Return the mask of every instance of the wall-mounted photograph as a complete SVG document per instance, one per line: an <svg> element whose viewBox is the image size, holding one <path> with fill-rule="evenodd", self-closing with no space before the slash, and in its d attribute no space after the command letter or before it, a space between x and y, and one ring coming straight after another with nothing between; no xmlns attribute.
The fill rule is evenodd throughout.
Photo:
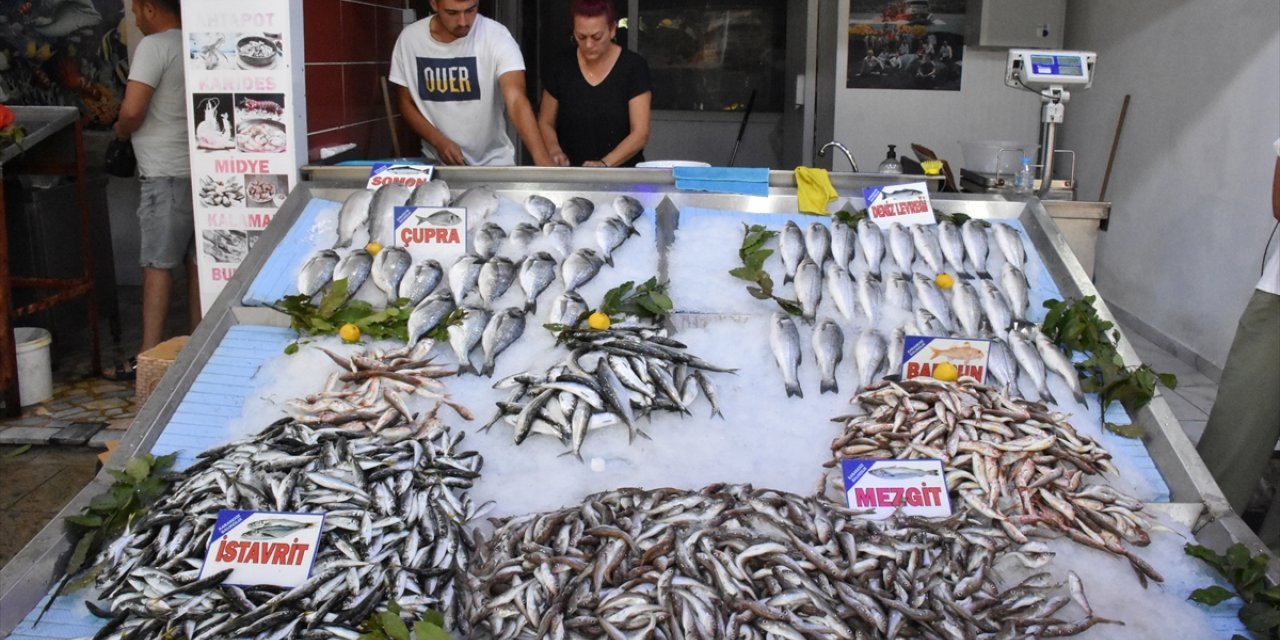
<svg viewBox="0 0 1280 640"><path fill-rule="evenodd" d="M891 89L960 91L962 75L967 0L851 0L848 21L848 46L847 87L862 89Z"/></svg>

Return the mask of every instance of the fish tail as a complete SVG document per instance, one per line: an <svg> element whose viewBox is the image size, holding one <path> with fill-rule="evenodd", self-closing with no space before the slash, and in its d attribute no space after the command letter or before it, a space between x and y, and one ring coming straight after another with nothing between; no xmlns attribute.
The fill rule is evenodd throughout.
<svg viewBox="0 0 1280 640"><path fill-rule="evenodd" d="M785 385L786 393L788 397L798 397L803 398L803 393L798 383L787 383Z"/></svg>
<svg viewBox="0 0 1280 640"><path fill-rule="evenodd" d="M784 274L783 285L790 283L793 279L793 275L791 274Z"/></svg>
<svg viewBox="0 0 1280 640"><path fill-rule="evenodd" d="M485 377L491 377L494 369L494 364L492 360L486 359L480 374Z"/></svg>
<svg viewBox="0 0 1280 640"><path fill-rule="evenodd" d="M524 306L524 310L528 313L536 313L537 309L537 303L536 298L526 302Z"/></svg>
<svg viewBox="0 0 1280 640"><path fill-rule="evenodd" d="M977 274L980 279L991 280L993 279L990 273L984 270L977 270Z"/></svg>
<svg viewBox="0 0 1280 640"><path fill-rule="evenodd" d="M930 351L932 352L929 358L932 359L936 358L941 352L936 348L930 347Z"/></svg>
<svg viewBox="0 0 1280 640"><path fill-rule="evenodd" d="M719 407L713 407L710 417L718 417L725 421L725 418Z"/></svg>
<svg viewBox="0 0 1280 640"><path fill-rule="evenodd" d="M821 382L820 393L824 394L829 392L838 393L839 391L836 379L833 377L829 379L825 379Z"/></svg>
<svg viewBox="0 0 1280 640"><path fill-rule="evenodd" d="M606 255L604 258L606 264L610 267L614 267L614 263L611 255Z"/></svg>

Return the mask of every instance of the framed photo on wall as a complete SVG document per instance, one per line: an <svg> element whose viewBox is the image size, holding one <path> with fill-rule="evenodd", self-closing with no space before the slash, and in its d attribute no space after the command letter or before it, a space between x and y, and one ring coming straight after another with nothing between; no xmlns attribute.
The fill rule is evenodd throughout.
<svg viewBox="0 0 1280 640"><path fill-rule="evenodd" d="M929 90L959 91L962 79L967 0L851 0L848 21L848 45L847 88Z"/></svg>

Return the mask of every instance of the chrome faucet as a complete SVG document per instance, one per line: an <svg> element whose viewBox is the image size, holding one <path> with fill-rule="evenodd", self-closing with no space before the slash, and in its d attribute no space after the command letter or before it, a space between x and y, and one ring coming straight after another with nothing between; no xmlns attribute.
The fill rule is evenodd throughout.
<svg viewBox="0 0 1280 640"><path fill-rule="evenodd" d="M834 146L844 153L844 155L850 164L853 172L859 172L859 169L855 161L848 148L843 144L837 141L831 141L822 146L818 154L819 157L825 157L827 149Z"/></svg>

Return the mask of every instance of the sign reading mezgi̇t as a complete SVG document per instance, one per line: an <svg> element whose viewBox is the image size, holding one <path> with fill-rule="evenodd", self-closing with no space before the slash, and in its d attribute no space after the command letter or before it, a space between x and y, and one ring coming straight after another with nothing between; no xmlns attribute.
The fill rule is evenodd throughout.
<svg viewBox="0 0 1280 640"><path fill-rule="evenodd" d="M265 585L292 587L306 581L310 575L324 521L324 514L286 513L228 510L219 510L200 577L214 574L227 569L234 569L222 583L242 586Z"/></svg>
<svg viewBox="0 0 1280 640"><path fill-rule="evenodd" d="M840 461L849 508L859 510L872 509L871 519L888 518L900 509L905 516L946 517L951 515L951 507L942 462L934 459L894 460L849 459Z"/></svg>

